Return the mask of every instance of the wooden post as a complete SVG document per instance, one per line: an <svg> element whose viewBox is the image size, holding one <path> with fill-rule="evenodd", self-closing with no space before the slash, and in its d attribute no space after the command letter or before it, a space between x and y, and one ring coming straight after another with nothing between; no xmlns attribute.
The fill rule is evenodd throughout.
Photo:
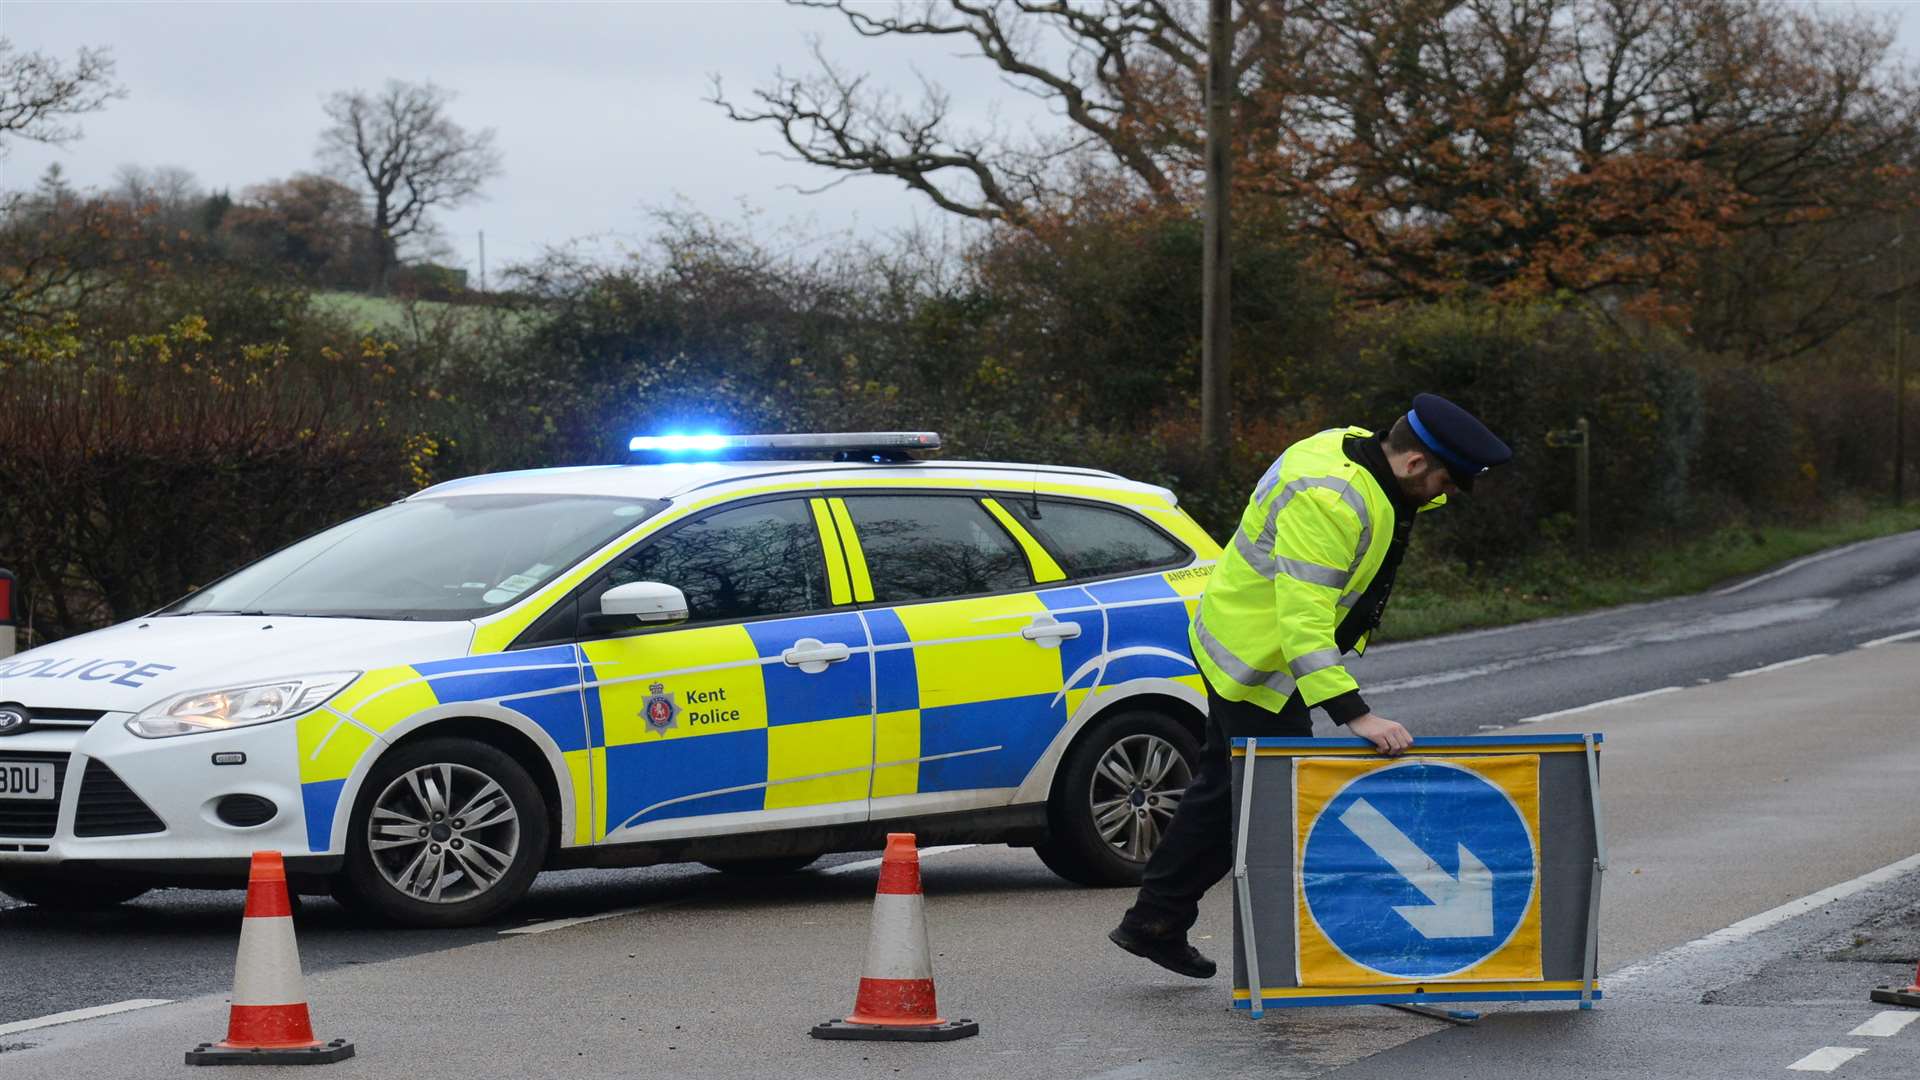
<svg viewBox="0 0 1920 1080"><path fill-rule="evenodd" d="M1896 287L1894 295L1895 423L1893 465L1893 502L1896 509L1904 504L1905 438L1905 408L1906 392L1904 368L1904 306L1906 286L1904 279L1904 226L1896 235Z"/></svg>
<svg viewBox="0 0 1920 1080"><path fill-rule="evenodd" d="M1590 553L1591 540L1590 529L1591 516L1590 505L1590 427L1587 418L1581 417L1575 426L1578 433L1577 450L1577 477L1576 496L1577 534L1580 553L1584 560Z"/></svg>
<svg viewBox="0 0 1920 1080"><path fill-rule="evenodd" d="M1201 434L1207 459L1217 468L1226 466L1231 449L1230 360L1230 282L1229 205L1231 106L1234 88L1231 0L1209 0L1209 62L1207 84L1206 199L1203 269L1203 330Z"/></svg>

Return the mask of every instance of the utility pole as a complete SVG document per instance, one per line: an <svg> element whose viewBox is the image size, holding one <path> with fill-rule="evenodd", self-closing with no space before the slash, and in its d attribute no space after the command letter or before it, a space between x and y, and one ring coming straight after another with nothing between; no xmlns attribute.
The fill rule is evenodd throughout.
<svg viewBox="0 0 1920 1080"><path fill-rule="evenodd" d="M1906 438L1905 433L1905 410L1906 392L1904 368L1904 304L1906 284L1904 278L1904 225L1905 214L1895 238L1896 256L1896 287L1894 295L1895 426L1893 501L1896 508L1903 505Z"/></svg>
<svg viewBox="0 0 1920 1080"><path fill-rule="evenodd" d="M1215 468L1226 466L1231 448L1230 379L1230 283L1229 204L1231 109L1234 85L1231 0L1209 0L1209 57L1207 87L1206 196L1203 272L1203 331L1201 429L1205 455Z"/></svg>
<svg viewBox="0 0 1920 1080"><path fill-rule="evenodd" d="M478 230L479 252L479 291L484 294L486 290L486 272L484 230Z"/></svg>

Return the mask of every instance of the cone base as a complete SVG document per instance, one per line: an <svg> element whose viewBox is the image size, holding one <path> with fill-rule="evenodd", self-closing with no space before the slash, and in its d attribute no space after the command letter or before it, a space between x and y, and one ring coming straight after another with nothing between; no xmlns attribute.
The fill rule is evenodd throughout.
<svg viewBox="0 0 1920 1080"><path fill-rule="evenodd" d="M1870 992L1870 998L1873 1002L1920 1008L1920 983L1902 988L1887 986L1877 988Z"/></svg>
<svg viewBox="0 0 1920 1080"><path fill-rule="evenodd" d="M811 1036L817 1039L926 1042L950 1041L979 1034L979 1024L969 1018L921 1025L878 1025L857 1023L847 1020L832 1020L813 1026Z"/></svg>
<svg viewBox="0 0 1920 1080"><path fill-rule="evenodd" d="M204 1043L185 1053L186 1065L315 1065L337 1062L354 1056L353 1044L342 1038L310 1047L265 1049L238 1047L223 1043Z"/></svg>

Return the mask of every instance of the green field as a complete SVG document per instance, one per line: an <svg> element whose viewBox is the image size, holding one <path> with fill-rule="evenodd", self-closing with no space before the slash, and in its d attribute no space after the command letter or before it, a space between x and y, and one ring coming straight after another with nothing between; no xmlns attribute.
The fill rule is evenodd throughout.
<svg viewBox="0 0 1920 1080"><path fill-rule="evenodd" d="M421 300L406 300L340 291L318 291L312 294L312 304L319 311L346 316L360 331L368 333L413 335L417 324L424 331L451 322L460 332L473 333L492 331L521 334L531 327L531 316L522 311Z"/></svg>

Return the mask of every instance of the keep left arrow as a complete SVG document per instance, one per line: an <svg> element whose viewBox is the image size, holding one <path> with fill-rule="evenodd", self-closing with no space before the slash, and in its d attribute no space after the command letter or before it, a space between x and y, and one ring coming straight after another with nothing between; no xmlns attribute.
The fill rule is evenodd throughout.
<svg viewBox="0 0 1920 1080"><path fill-rule="evenodd" d="M1393 907L1420 934L1428 939L1488 937L1493 935L1493 875L1480 859L1461 844L1457 844L1460 872L1458 877L1448 874L1438 863L1364 799L1357 799L1338 820L1431 902L1431 906L1411 905Z"/></svg>

